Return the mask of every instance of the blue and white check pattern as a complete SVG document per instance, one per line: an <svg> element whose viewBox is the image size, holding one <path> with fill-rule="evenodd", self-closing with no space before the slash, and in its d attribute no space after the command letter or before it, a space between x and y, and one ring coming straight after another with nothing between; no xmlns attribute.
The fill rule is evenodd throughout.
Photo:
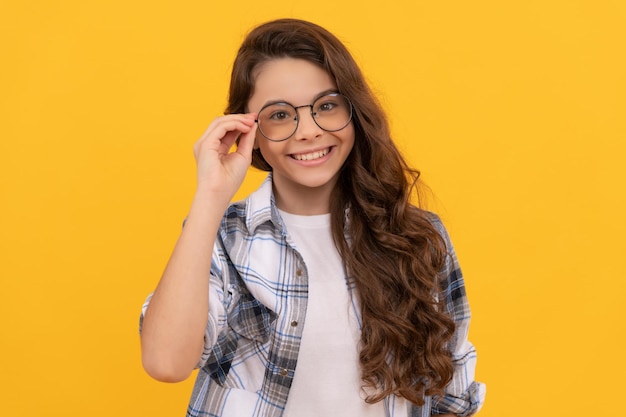
<svg viewBox="0 0 626 417"><path fill-rule="evenodd" d="M307 269L300 254L293 248L273 200L271 173L261 187L244 201L232 204L224 215L212 257L209 322L205 336L205 349L199 364L199 370L187 413L187 417L241 417L248 416L279 417L283 414L296 367L304 323L306 318L308 278ZM435 414L453 413L462 416L473 415L484 402L485 386L474 381L476 351L467 338L470 315L462 276L447 233L438 218L433 214L433 221L445 238L451 254L445 271L446 283L444 294L447 308L457 326L452 348L455 365L454 379L447 387L445 396L437 398L428 397L423 408L411 405L409 410L398 413L394 406L397 402L389 399L385 401L387 416L406 415L413 417L425 417ZM149 304L149 297L143 308L144 313Z"/></svg>

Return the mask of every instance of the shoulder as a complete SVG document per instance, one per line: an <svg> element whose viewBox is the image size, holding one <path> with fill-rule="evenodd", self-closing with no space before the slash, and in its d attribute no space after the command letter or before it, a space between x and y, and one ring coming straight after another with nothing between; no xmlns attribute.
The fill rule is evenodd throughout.
<svg viewBox="0 0 626 417"><path fill-rule="evenodd" d="M236 226L240 224L245 224L247 217L247 200L241 200L243 201L232 202L227 208L222 218L222 222L221 227L228 229Z"/></svg>
<svg viewBox="0 0 626 417"><path fill-rule="evenodd" d="M272 195L271 178L269 177L257 190L250 194L246 199L233 202L229 205L224 213L220 227L220 232L223 239L246 236L251 236L265 229L273 230L278 228L277 213Z"/></svg>
<svg viewBox="0 0 626 417"><path fill-rule="evenodd" d="M439 229L443 229L444 227L443 222L440 216L437 214L433 212L426 210L422 209L418 209L422 214L435 228Z"/></svg>
<svg viewBox="0 0 626 417"><path fill-rule="evenodd" d="M417 218L422 224L423 228L430 229L434 229L444 240L448 241L448 234L443 221L439 215L431 211L426 210L415 206L411 206L411 208L414 213L413 218Z"/></svg>

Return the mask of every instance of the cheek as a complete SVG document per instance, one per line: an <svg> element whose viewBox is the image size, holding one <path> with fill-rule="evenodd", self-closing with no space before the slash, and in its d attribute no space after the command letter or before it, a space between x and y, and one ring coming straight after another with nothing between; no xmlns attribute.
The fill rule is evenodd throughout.
<svg viewBox="0 0 626 417"><path fill-rule="evenodd" d="M350 124L346 129L344 140L345 143L349 143L351 148L354 147L355 140L355 132L354 125Z"/></svg>
<svg viewBox="0 0 626 417"><path fill-rule="evenodd" d="M258 133L257 140L256 144L264 158L269 163L277 159L281 152L282 148L279 143L274 143L267 140Z"/></svg>

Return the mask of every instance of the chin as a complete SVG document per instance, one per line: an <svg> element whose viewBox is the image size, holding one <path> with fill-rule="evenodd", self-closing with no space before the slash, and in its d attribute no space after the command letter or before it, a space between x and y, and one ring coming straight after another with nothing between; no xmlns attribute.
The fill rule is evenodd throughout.
<svg viewBox="0 0 626 417"><path fill-rule="evenodd" d="M321 176L312 178L310 177L296 182L301 186L314 189L319 188L334 187L337 181L338 176L328 176L325 175Z"/></svg>

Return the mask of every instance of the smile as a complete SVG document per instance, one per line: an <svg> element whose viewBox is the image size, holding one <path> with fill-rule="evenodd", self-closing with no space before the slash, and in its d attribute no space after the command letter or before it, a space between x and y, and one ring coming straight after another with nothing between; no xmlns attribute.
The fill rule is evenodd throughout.
<svg viewBox="0 0 626 417"><path fill-rule="evenodd" d="M309 153L303 154L292 154L291 157L297 160L304 161L308 161L317 159L321 158L325 156L330 152L330 148L326 148L326 149Z"/></svg>

